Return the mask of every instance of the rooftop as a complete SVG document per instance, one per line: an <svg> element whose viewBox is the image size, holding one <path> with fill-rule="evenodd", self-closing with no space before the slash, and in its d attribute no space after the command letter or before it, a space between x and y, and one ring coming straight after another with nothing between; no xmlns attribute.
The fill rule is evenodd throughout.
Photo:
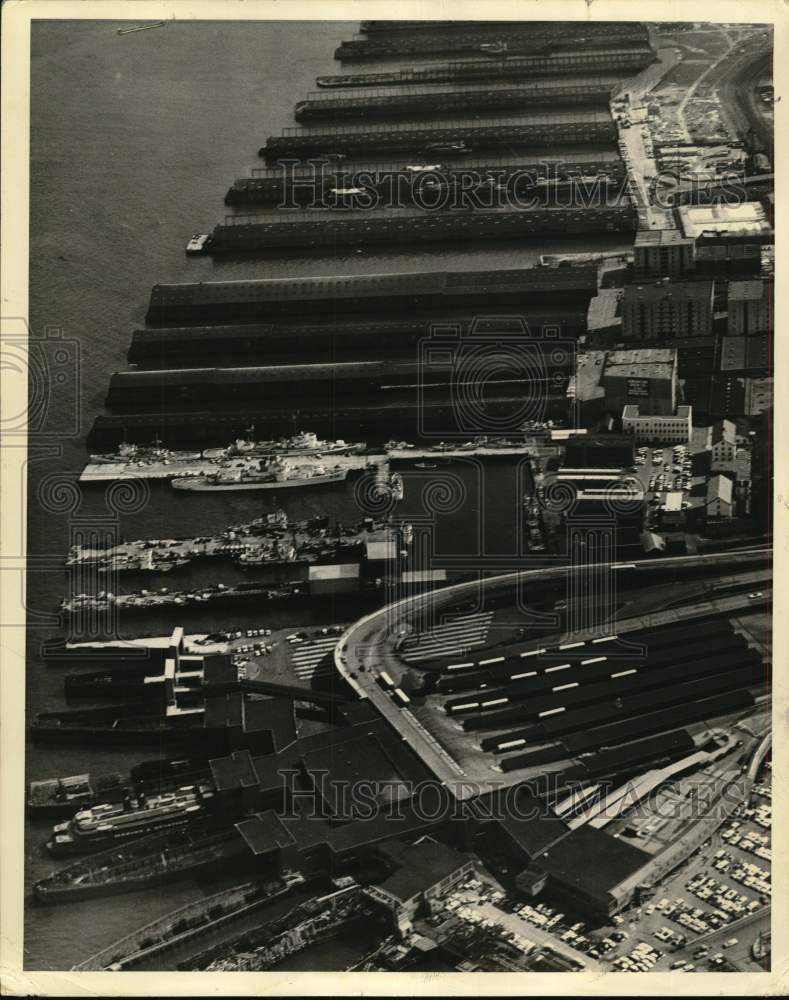
<svg viewBox="0 0 789 1000"><path fill-rule="evenodd" d="M736 427L735 423L727 419L723 419L712 426L711 433L710 444L714 445L723 441L732 445L736 445Z"/></svg>
<svg viewBox="0 0 789 1000"><path fill-rule="evenodd" d="M714 294L714 281L675 282L665 278L652 283L640 285L631 285L626 288L624 296L626 305L635 302L659 302L668 299L676 299L684 302L690 300L711 302Z"/></svg>
<svg viewBox="0 0 789 1000"><path fill-rule="evenodd" d="M718 474L714 476L708 481L707 488L707 504L720 500L731 505L733 494L733 481L726 476Z"/></svg>
<svg viewBox="0 0 789 1000"><path fill-rule="evenodd" d="M404 902L408 901L431 888L466 864L470 859L452 848L426 837L414 845L403 845L399 843L386 845L384 851L399 867L379 884L380 888Z"/></svg>
<svg viewBox="0 0 789 1000"><path fill-rule="evenodd" d="M635 239L635 247L650 246L679 245L688 243L690 239L677 229L662 229L660 230L645 230L637 233Z"/></svg>
<svg viewBox="0 0 789 1000"><path fill-rule="evenodd" d="M720 205L703 206L685 205L678 208L677 212L684 235L696 239L702 235L719 236L767 236L773 231L767 220L765 210L761 203L753 201L734 205Z"/></svg>
<svg viewBox="0 0 789 1000"><path fill-rule="evenodd" d="M539 864L549 875L567 886L599 899L614 891L618 884L649 862L651 856L642 850L613 837L602 830L585 825L574 830L571 834L540 857Z"/></svg>
<svg viewBox="0 0 789 1000"><path fill-rule="evenodd" d="M728 286L728 301L759 301L765 298L765 294L772 295L772 285L763 280L757 279L731 281Z"/></svg>

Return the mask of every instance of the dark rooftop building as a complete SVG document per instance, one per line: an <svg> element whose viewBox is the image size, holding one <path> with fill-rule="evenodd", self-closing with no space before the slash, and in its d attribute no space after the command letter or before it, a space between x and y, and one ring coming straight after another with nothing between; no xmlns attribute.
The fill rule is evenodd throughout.
<svg viewBox="0 0 789 1000"><path fill-rule="evenodd" d="M579 911L601 918L608 917L622 907L631 894L622 885L650 862L651 854L613 837L599 829L584 825L575 830L567 837L539 857L538 864L549 875L549 888Z"/></svg>

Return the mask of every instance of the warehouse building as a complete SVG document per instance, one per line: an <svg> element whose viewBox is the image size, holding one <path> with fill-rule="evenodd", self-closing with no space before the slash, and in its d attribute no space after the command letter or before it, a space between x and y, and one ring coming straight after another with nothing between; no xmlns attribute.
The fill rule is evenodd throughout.
<svg viewBox="0 0 789 1000"><path fill-rule="evenodd" d="M771 333L774 326L774 288L772 279L760 279L733 281L728 284L728 309L727 332L730 336L750 336L754 334Z"/></svg>
<svg viewBox="0 0 789 1000"><path fill-rule="evenodd" d="M634 246L634 270L637 279L664 278L680 279L695 271L695 241L677 229L641 230L636 234Z"/></svg>
<svg viewBox="0 0 789 1000"><path fill-rule="evenodd" d="M728 519L734 516L733 481L729 477L721 474L716 474L707 482L706 508L708 518Z"/></svg>
<svg viewBox="0 0 789 1000"><path fill-rule="evenodd" d="M692 406L679 405L673 415L655 415L642 412L640 405L630 404L624 407L622 413L622 428L625 433L632 434L636 442L652 442L660 444L686 444L690 441L692 433Z"/></svg>
<svg viewBox="0 0 789 1000"><path fill-rule="evenodd" d="M697 271L738 274L758 273L761 269L762 255L762 245L774 243L774 233L762 204L756 200L733 205L720 203L708 206L684 205L675 210L683 236L694 239Z"/></svg>
<svg viewBox="0 0 789 1000"><path fill-rule="evenodd" d="M577 425L592 426L607 414L620 418L624 406L631 404L639 405L643 414L670 416L675 415L678 398L677 350L673 348L642 348L633 350L590 351L577 355L575 376L568 385L568 396L575 411Z"/></svg>
<svg viewBox="0 0 789 1000"><path fill-rule="evenodd" d="M714 292L714 282L707 281L675 282L664 278L652 284L627 286L622 305L623 333L625 340L663 340L667 338L709 336L712 331Z"/></svg>

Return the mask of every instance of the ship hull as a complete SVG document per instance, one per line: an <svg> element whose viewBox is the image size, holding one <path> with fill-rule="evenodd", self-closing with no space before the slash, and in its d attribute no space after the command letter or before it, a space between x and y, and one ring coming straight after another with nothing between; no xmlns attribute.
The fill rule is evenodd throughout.
<svg viewBox="0 0 789 1000"><path fill-rule="evenodd" d="M325 476L317 476L312 478L275 480L267 482L235 482L219 483L200 478L192 480L173 480L171 484L174 490L188 491L209 492L292 488L313 486L344 482L347 477L348 470L343 470L339 473Z"/></svg>

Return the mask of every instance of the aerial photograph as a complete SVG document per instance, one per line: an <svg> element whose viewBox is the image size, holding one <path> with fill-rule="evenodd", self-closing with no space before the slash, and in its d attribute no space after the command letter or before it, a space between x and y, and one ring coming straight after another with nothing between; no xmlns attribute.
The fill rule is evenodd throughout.
<svg viewBox="0 0 789 1000"><path fill-rule="evenodd" d="M26 514L23 970L27 972L554 972L771 973L774 202L774 23L570 20L145 20L129 4L126 20L51 19L42 4L30 31L29 379Z"/></svg>

